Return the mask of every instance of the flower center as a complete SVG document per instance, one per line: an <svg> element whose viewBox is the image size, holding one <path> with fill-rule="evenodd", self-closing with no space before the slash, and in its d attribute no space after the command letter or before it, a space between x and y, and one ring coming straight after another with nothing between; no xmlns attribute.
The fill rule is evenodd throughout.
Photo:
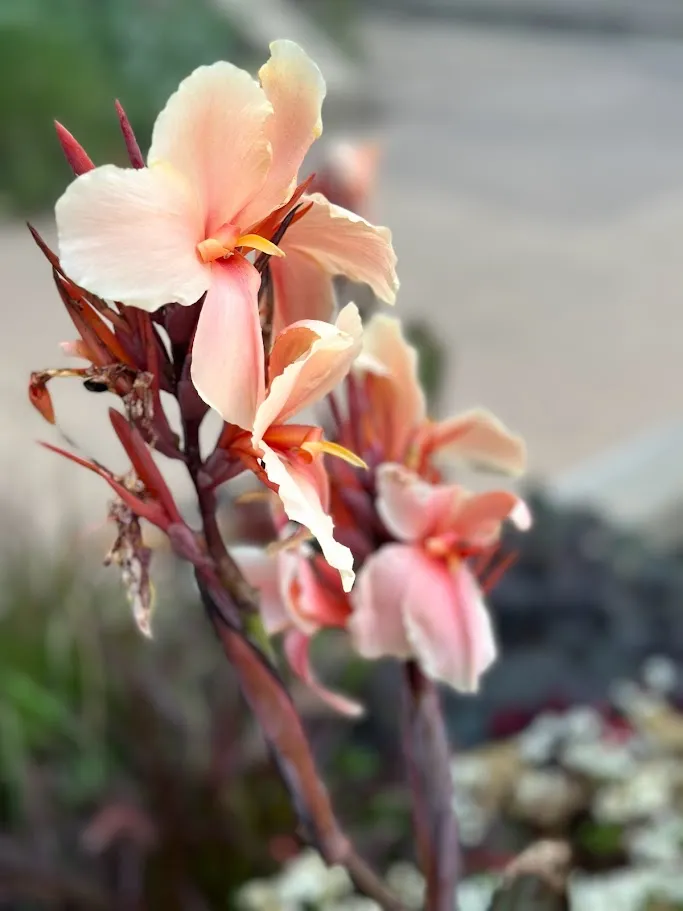
<svg viewBox="0 0 683 911"><path fill-rule="evenodd" d="M257 250L266 254L281 257L285 256L284 252L269 240L257 234L241 234L238 226L227 222L209 237L197 244L197 252L203 263L211 263L217 260L230 257L239 248L249 250Z"/></svg>
<svg viewBox="0 0 683 911"><path fill-rule="evenodd" d="M465 555L464 550L457 538L448 534L443 534L427 538L424 544L424 549L428 554L436 559L444 562L450 571L456 571L459 567Z"/></svg>

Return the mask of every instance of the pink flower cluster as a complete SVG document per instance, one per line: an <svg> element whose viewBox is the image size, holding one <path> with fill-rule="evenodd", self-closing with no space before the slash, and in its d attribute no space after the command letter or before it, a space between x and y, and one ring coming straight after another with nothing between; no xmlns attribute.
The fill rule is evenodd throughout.
<svg viewBox="0 0 683 911"><path fill-rule="evenodd" d="M496 656L494 635L476 569L491 564L506 519L524 531L532 521L524 500L506 489L474 494L458 484L442 483L438 461L465 462L511 475L521 474L525 463L525 445L488 412L477 409L437 423L427 419L425 398L417 376L417 351L404 339L399 320L377 313L365 329L362 350L347 381L346 412L334 402L338 440L364 458L364 469L337 462L329 466L330 509L339 537L353 551L360 574L350 595L345 594L320 557L306 546L271 557L255 548L238 548L236 554L249 580L262 590L262 610L268 632L285 634L285 646L295 671L339 710L355 712L359 707L322 688L312 673L308 656L308 642L321 628L345 628L355 649L368 660L388 656L418 662L426 675L467 693L477 690L479 679Z"/></svg>

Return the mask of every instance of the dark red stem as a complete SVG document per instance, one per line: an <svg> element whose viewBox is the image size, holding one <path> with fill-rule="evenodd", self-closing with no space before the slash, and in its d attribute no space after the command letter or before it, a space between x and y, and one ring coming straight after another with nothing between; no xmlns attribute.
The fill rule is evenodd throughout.
<svg viewBox="0 0 683 911"><path fill-rule="evenodd" d="M413 818L418 860L426 881L425 911L452 911L457 907L455 893L461 870L460 850L456 818L452 809L453 793L450 765L450 753L437 689L433 682L425 677L415 662L407 662L405 669L405 693L403 719L403 742L413 806Z"/></svg>
<svg viewBox="0 0 683 911"><path fill-rule="evenodd" d="M198 442L198 422L185 422L185 452L189 472L196 490L207 549L216 567L216 574L196 569L196 576L204 605L227 658L236 671L242 693L257 720L287 787L306 839L315 846L328 864L341 864L346 868L357 889L388 911L404 911L403 906L356 852L336 820L327 790L319 775L301 720L283 682L261 649L234 624L235 607L242 616L258 612L257 598L226 549L216 518L216 499L213 490L202 477L202 463Z"/></svg>

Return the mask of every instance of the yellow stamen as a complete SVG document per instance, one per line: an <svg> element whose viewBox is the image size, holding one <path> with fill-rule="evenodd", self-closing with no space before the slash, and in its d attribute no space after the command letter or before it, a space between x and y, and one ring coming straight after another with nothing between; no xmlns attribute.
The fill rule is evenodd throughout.
<svg viewBox="0 0 683 911"><path fill-rule="evenodd" d="M308 441L303 443L299 448L313 455L323 453L340 458L343 460L356 467L367 469L367 464L358 456L353 452L337 443L322 440L320 441Z"/></svg>
<svg viewBox="0 0 683 911"><path fill-rule="evenodd" d="M222 244L214 238L209 238L197 244L197 250L203 263L210 263L225 256L229 255L232 251L228 249Z"/></svg>
<svg viewBox="0 0 683 911"><path fill-rule="evenodd" d="M274 256L282 258L286 255L280 248L270 241L256 234L246 234L238 237L236 241L235 246L247 247Z"/></svg>

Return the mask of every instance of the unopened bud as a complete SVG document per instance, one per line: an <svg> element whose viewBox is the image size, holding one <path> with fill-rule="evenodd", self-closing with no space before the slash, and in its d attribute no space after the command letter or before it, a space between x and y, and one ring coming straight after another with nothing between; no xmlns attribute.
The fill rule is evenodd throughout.
<svg viewBox="0 0 683 911"><path fill-rule="evenodd" d="M68 130L61 124L55 120L55 127L59 141L67 161L72 170L76 176L80 175L94 169L95 165L83 148Z"/></svg>

